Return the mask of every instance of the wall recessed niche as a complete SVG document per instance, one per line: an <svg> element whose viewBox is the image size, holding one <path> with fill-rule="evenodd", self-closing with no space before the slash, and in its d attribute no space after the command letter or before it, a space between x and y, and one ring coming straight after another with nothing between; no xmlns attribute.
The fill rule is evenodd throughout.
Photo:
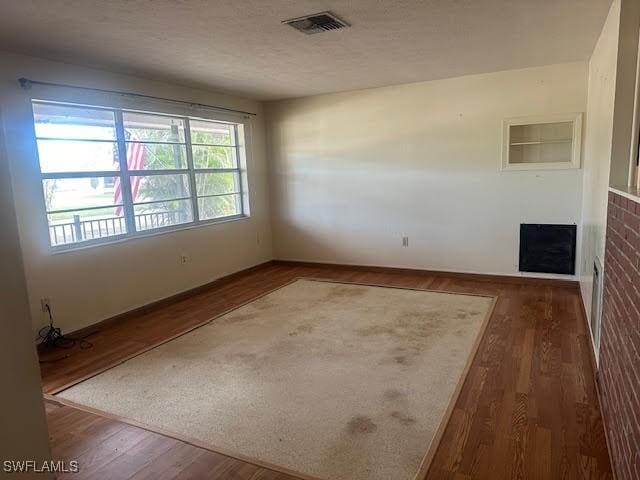
<svg viewBox="0 0 640 480"><path fill-rule="evenodd" d="M544 116L511 118L503 120L503 144L501 170L575 169L580 168L580 156L582 113L577 113Z"/></svg>

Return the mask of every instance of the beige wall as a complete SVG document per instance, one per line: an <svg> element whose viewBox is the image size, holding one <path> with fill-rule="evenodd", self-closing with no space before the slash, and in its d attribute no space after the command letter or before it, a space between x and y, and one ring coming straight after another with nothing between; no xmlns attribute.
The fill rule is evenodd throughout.
<svg viewBox="0 0 640 480"><path fill-rule="evenodd" d="M586 111L587 64L580 62L290 100L266 104L272 176L272 213L276 258L518 275L518 237L520 222L580 223L582 170L500 172L501 121L508 117ZM401 236L409 236L409 248L401 247Z"/></svg>
<svg viewBox="0 0 640 480"><path fill-rule="evenodd" d="M205 283L224 275L272 259L267 184L267 174L264 147L264 121L260 104L256 102L142 79L16 55L0 54L0 104L5 112L3 125L7 141L7 152L14 174L13 183L31 312L35 329L45 322L40 307L40 297L50 297L58 325L69 331L91 324L111 316ZM121 90L210 104L259 113L251 125L251 148L248 168L251 206L251 217L246 219L63 253L52 254L49 250L41 187L38 176L38 166L30 106L30 95L38 96L41 92L35 88L26 92L20 89L16 80L20 77L92 87ZM101 99L83 94L77 98L82 102L100 103ZM181 265L178 257L184 253L190 258L189 264ZM75 94L59 91L64 100L72 100Z"/></svg>
<svg viewBox="0 0 640 480"><path fill-rule="evenodd" d="M0 212L0 323L2 330L0 337L0 383L2 390L0 397L0 462L7 460L34 460L38 462L50 459L47 430L40 386L40 375L29 317L27 297L17 225L12 195L9 167L6 157L2 132L0 132ZM11 478L52 478L48 475L16 475ZM0 463L0 471L4 466Z"/></svg>
<svg viewBox="0 0 640 480"><path fill-rule="evenodd" d="M620 16L620 0L614 0L606 21L589 63L589 76L587 110L583 159L584 163L584 178L582 212L583 245L582 249L580 285L587 315L591 314L592 283L593 267L596 256L604 263L607 199L611 159L618 45L618 36Z"/></svg>

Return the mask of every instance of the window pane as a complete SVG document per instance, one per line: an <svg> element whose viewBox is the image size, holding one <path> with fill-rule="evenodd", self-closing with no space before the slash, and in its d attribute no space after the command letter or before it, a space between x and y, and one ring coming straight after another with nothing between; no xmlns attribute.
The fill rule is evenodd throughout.
<svg viewBox="0 0 640 480"><path fill-rule="evenodd" d="M193 220L192 204L190 199L185 200L174 200L134 206L135 225L138 231L142 231L174 225L192 222Z"/></svg>
<svg viewBox="0 0 640 480"><path fill-rule="evenodd" d="M226 196L207 197L198 199L199 216L201 220L214 219L229 216L238 215L242 213L241 202L240 195L224 195Z"/></svg>
<svg viewBox="0 0 640 480"><path fill-rule="evenodd" d="M180 118L148 114L135 113L131 112L123 112L123 118L125 133L125 140L132 141L140 141L185 142L184 131L184 121Z"/></svg>
<svg viewBox="0 0 640 480"><path fill-rule="evenodd" d="M237 162L236 147L210 146L201 146L193 145L192 150L193 154L194 166L196 169L201 168L237 168Z"/></svg>
<svg viewBox="0 0 640 480"><path fill-rule="evenodd" d="M190 120L191 143L196 144L223 145L235 145L234 125L230 124L219 123L197 120Z"/></svg>
<svg viewBox="0 0 640 480"><path fill-rule="evenodd" d="M238 193L240 189L237 173L208 173L206 174L196 174L196 188L198 196L215 195L234 193Z"/></svg>
<svg viewBox="0 0 640 480"><path fill-rule="evenodd" d="M116 140L114 113L110 111L83 107L42 103L33 103L33 108L36 137L43 137L73 139Z"/></svg>
<svg viewBox="0 0 640 480"><path fill-rule="evenodd" d="M190 195L188 176L187 174L176 174L174 175L166 175L130 176L132 197L134 202L151 202L189 197Z"/></svg>
<svg viewBox="0 0 640 480"><path fill-rule="evenodd" d="M147 144L149 143L127 142L127 163L129 170L150 170L173 169L187 169L186 154L186 146L178 144Z"/></svg>
<svg viewBox="0 0 640 480"><path fill-rule="evenodd" d="M43 180L43 187L47 211L78 209L105 206L113 206L122 202L117 186L119 183L119 177L92 177L90 178L81 178L47 179Z"/></svg>
<svg viewBox="0 0 640 480"><path fill-rule="evenodd" d="M45 173L52 173L69 171L76 172L101 171L119 171L119 165L117 144L109 142L98 142L71 140L37 140L38 153L41 171Z"/></svg>
<svg viewBox="0 0 640 480"><path fill-rule="evenodd" d="M52 247L60 245L120 235L127 233L125 220L123 212L121 208L112 208L104 208L71 212L48 214L49 232Z"/></svg>

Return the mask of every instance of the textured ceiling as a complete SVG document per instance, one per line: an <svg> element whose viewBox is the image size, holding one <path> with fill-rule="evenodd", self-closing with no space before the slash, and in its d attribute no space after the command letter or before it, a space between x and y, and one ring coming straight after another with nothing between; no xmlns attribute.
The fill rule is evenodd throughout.
<svg viewBox="0 0 640 480"><path fill-rule="evenodd" d="M47 58L172 81L187 85L233 92L259 99L277 99L451 77L470 74L589 59L609 8L610 0L229 0L0 0L0 49ZM351 24L351 28L307 36L281 24L282 20L329 9Z"/></svg>

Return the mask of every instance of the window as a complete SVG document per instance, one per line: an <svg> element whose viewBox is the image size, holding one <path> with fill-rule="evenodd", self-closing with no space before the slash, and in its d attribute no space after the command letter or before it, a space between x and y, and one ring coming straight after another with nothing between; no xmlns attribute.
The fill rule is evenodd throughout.
<svg viewBox="0 0 640 480"><path fill-rule="evenodd" d="M172 230L198 224L243 217L246 211L246 200L243 194L243 124L143 112L34 101L33 106L35 129L50 240L53 248L86 242L107 242L114 239L163 230Z"/></svg>

